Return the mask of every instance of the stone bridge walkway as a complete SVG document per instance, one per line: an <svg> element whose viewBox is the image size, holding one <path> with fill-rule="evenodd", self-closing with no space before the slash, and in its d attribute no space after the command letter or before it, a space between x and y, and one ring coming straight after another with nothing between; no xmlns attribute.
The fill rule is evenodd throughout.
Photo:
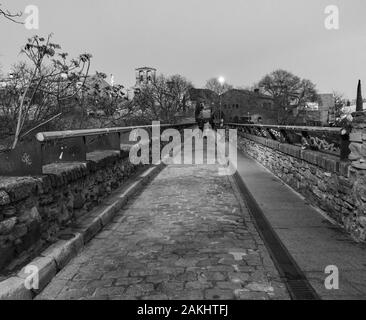
<svg viewBox="0 0 366 320"><path fill-rule="evenodd" d="M53 280L36 299L288 299L289 295L275 268L263 243L258 234L231 178L218 175L218 165L169 165L138 195L128 203L124 209L120 211L111 224L92 240L79 255L70 262Z"/></svg>

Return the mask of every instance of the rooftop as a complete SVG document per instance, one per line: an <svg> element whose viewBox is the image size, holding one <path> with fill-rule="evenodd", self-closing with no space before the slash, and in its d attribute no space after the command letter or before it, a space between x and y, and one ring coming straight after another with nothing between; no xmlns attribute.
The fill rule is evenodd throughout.
<svg viewBox="0 0 366 320"><path fill-rule="evenodd" d="M230 89L224 93L224 95L229 94L235 92L247 95L250 95L262 98L263 99L267 99L272 100L274 99L270 96L262 93L249 90L245 89Z"/></svg>
<svg viewBox="0 0 366 320"><path fill-rule="evenodd" d="M134 69L137 70L153 70L155 71L158 70L152 67L148 67L144 66L146 67L141 67Z"/></svg>

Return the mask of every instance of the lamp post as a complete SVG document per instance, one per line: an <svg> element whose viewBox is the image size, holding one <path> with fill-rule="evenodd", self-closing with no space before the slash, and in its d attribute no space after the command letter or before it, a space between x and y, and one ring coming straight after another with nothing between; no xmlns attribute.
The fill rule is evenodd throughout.
<svg viewBox="0 0 366 320"><path fill-rule="evenodd" d="M218 79L219 84L220 82L221 88L222 89L219 95L219 116L220 126L222 126L222 101L223 87L225 82L225 78L222 76L221 75Z"/></svg>

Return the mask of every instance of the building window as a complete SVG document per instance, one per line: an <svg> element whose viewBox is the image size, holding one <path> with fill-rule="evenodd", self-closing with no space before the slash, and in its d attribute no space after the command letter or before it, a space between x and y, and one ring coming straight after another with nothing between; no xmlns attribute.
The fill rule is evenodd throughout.
<svg viewBox="0 0 366 320"><path fill-rule="evenodd" d="M147 74L147 81L150 82L152 81L151 71L148 71Z"/></svg>
<svg viewBox="0 0 366 320"><path fill-rule="evenodd" d="M238 109L239 108L239 104L236 104L236 108Z"/></svg>

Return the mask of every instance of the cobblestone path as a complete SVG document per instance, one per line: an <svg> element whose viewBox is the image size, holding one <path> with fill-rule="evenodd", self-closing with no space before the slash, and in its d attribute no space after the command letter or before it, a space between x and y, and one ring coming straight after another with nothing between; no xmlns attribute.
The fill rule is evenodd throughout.
<svg viewBox="0 0 366 320"><path fill-rule="evenodd" d="M128 203L115 218L112 223L87 245L82 252L69 263L53 280L37 298L42 299L289 299L288 293L276 270L262 241L252 222L246 207L236 195L235 186L229 177L218 175L217 165L169 165L138 195Z"/></svg>

